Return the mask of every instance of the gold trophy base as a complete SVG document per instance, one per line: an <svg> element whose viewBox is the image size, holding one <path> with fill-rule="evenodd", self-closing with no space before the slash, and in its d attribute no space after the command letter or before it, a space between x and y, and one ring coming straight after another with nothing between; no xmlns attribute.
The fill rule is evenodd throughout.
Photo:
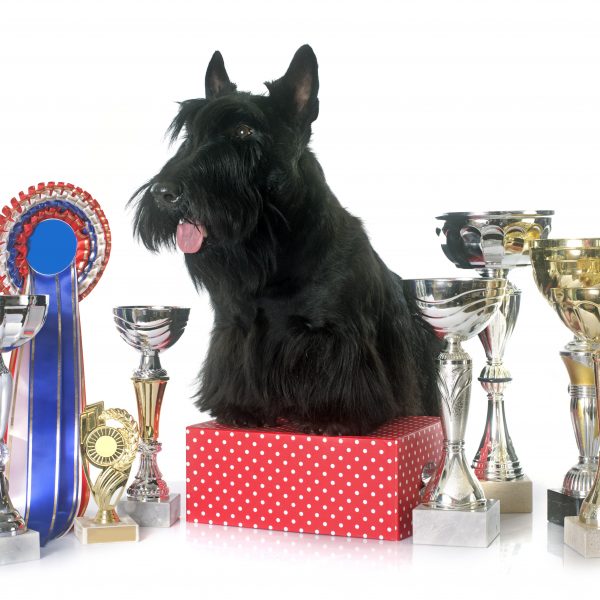
<svg viewBox="0 0 600 600"><path fill-rule="evenodd" d="M107 543L131 541L139 542L139 527L133 520L127 517L121 517L119 522L107 524L96 523L92 517L79 517L75 519L74 528L75 535L82 544Z"/></svg>
<svg viewBox="0 0 600 600"><path fill-rule="evenodd" d="M532 481L526 476L521 479L512 481L487 481L479 480L486 498L500 500L500 511L502 514L513 513L532 513Z"/></svg>
<svg viewBox="0 0 600 600"><path fill-rule="evenodd" d="M569 517L565 517L564 524L564 543L580 554L585 558L600 558L600 529L582 523L576 515Z"/></svg>

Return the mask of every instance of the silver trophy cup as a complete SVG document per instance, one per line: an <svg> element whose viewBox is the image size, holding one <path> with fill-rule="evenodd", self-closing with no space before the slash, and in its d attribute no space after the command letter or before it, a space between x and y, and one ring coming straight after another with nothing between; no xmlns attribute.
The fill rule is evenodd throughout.
<svg viewBox="0 0 600 600"><path fill-rule="evenodd" d="M162 448L158 441L160 413L166 385L169 378L160 363L159 354L175 344L184 332L189 316L189 309L165 306L124 306L113 309L115 323L122 338L141 353L139 368L134 371L132 379L135 389L138 411L140 434L139 450L140 464L134 481L127 490L127 499L119 502L118 511L132 517L140 526L157 527L170 527L180 516L180 495L171 493L157 465L157 454Z"/></svg>
<svg viewBox="0 0 600 600"><path fill-rule="evenodd" d="M4 442L9 422L13 385L12 377L0 354L0 565L39 558L39 534L27 529L23 519L10 500L8 482L6 478L5 471L9 458L9 448ZM0 296L0 352L9 352L28 342L34 337L44 324L47 312L48 296L41 295Z"/></svg>
<svg viewBox="0 0 600 600"><path fill-rule="evenodd" d="M488 410L483 434L472 465L488 496L501 499L502 512L532 512L532 492L531 481L526 477L509 433L505 412L504 393L512 378L504 362L505 348L514 328L520 308L521 292L508 280L506 294L500 308L489 323L479 334L487 359L479 380L488 398ZM477 213L447 213L437 218L444 223L437 231L442 239L442 248L447 257L459 268L474 269L483 277L507 278L510 270L515 267L529 266L530 262L529 251L532 241L548 237L553 211L500 211Z"/></svg>
<svg viewBox="0 0 600 600"><path fill-rule="evenodd" d="M442 459L425 490L422 504L413 511L413 541L417 544L476 546L488 546L499 533L499 506L497 500L487 500L479 482L466 460L464 442L469 406L472 375L472 360L461 344L484 329L504 301L507 281L499 278L477 279L435 279L405 280L404 285L408 294L413 296L424 319L443 342L442 350L436 359L437 369L437 382L440 395L444 445Z"/></svg>

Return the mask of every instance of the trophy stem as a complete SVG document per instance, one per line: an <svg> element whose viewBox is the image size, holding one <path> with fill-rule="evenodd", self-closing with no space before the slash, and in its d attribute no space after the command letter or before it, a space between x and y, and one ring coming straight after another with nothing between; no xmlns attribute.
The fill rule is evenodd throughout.
<svg viewBox="0 0 600 600"><path fill-rule="evenodd" d="M116 523L121 522L113 506L112 508L105 509L99 508L96 515L94 519L94 523L104 525Z"/></svg>
<svg viewBox="0 0 600 600"><path fill-rule="evenodd" d="M443 456L436 473L431 479L424 496L424 502L428 507L444 509L473 510L486 505L485 496L480 484L467 463L464 448L464 439L468 415L472 374L472 362L470 357L462 348L460 338L447 337L444 349L436 359L437 373L437 382L441 400L441 413L444 438Z"/></svg>
<svg viewBox="0 0 600 600"><path fill-rule="evenodd" d="M5 474L5 470L9 457L9 451L7 446L4 441L8 425L8 419L12 395L12 377L5 364L0 353L0 537L18 535L27 531L24 521L19 512L15 509L9 496L9 485Z"/></svg>
<svg viewBox="0 0 600 600"><path fill-rule="evenodd" d="M134 481L128 489L127 494L130 498L140 501L155 501L168 498L169 494L169 489L157 465L157 453L161 450L161 445L158 441L160 413L164 394L168 379L166 375L160 378L150 379L132 378L136 394L141 439L138 448L140 455L140 465Z"/></svg>
<svg viewBox="0 0 600 600"><path fill-rule="evenodd" d="M478 479L486 481L515 481L523 478L524 474L508 431L504 401L504 393L507 386L512 380L511 374L504 364L503 360L506 344L514 328L519 312L521 291L507 281L506 294L498 310L487 327L478 335L486 353L487 363L478 378L488 398L488 408L484 433L472 464ZM479 270L481 276L496 276L506 278L507 269L488 269Z"/></svg>
<svg viewBox="0 0 600 600"><path fill-rule="evenodd" d="M600 470L597 470L593 486L582 505L579 517L579 521L584 524L592 527L596 529L600 529ZM600 387L597 382L600 382L600 350L596 350L593 354L593 358L596 386L596 406L597 418L600 422Z"/></svg>
<svg viewBox="0 0 600 600"><path fill-rule="evenodd" d="M592 358L592 348L588 345L588 351L581 348L574 350L570 350L571 345L567 346L560 354L569 375L570 381L569 390L571 399L570 408L572 424L579 452L579 461L565 475L562 488L563 494L576 498L585 498L592 487L598 467L598 454L600 449L599 424L597 413L596 391L594 371L594 362Z"/></svg>

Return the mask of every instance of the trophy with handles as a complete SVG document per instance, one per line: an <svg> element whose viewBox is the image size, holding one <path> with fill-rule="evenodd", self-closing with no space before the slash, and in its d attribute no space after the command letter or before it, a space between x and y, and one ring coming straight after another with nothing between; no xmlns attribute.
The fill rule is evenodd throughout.
<svg viewBox="0 0 600 600"><path fill-rule="evenodd" d="M444 223L437 231L442 240L442 248L447 257L459 268L476 270L480 276L507 279L506 294L500 308L479 335L486 357L486 363L478 378L489 400L485 427L472 466L485 491L487 497L499 499L502 513L532 512L532 483L525 473L509 432L505 409L505 392L513 378L504 362L505 348L516 324L521 300L521 292L507 278L511 269L530 265L529 251L533 240L546 238L549 233L553 211L535 211L450 212L436 218Z"/></svg>

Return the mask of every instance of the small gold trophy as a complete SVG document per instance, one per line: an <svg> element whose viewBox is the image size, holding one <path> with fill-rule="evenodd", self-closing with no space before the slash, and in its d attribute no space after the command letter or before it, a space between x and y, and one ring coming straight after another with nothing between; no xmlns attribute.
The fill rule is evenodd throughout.
<svg viewBox="0 0 600 600"><path fill-rule="evenodd" d="M83 544L139 540L139 527L131 518L118 516L115 508L126 486L129 474L137 452L139 437L138 425L127 411L120 409L104 409L104 403L100 402L88 406L82 413L80 419L80 446L86 479L98 508L95 518L85 517L75 518L75 535ZM91 481L90 470L91 466L99 469L100 473L95 482Z"/></svg>

